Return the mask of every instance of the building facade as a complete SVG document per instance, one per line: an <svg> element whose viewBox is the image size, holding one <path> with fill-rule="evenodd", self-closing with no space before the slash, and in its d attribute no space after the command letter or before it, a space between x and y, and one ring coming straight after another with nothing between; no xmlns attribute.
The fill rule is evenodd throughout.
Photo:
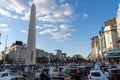
<svg viewBox="0 0 120 80"><path fill-rule="evenodd" d="M112 18L114 19L111 19L107 21L105 21L104 25L105 23L104 33L106 45L106 50L108 51L113 50L117 50L118 49L117 44L117 31L116 18Z"/></svg>
<svg viewBox="0 0 120 80"><path fill-rule="evenodd" d="M96 49L98 49L99 53L100 55L101 53L102 58L104 58L108 60L106 61L119 63L120 61L120 4L117 12L117 16L115 18L108 20L104 22L104 29L102 31L100 30L98 35L99 43L99 48L97 48ZM91 50L92 50L91 54L88 56L91 57L93 60L93 55L95 55L95 48L93 45L92 46ZM94 43L90 43L92 44Z"/></svg>

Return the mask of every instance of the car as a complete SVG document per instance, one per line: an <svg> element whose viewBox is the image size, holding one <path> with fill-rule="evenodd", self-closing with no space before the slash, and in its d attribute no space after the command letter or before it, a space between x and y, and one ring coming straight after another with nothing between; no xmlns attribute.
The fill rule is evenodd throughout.
<svg viewBox="0 0 120 80"><path fill-rule="evenodd" d="M5 72L0 72L0 79L1 77L12 76L17 76L17 74L10 72L3 71Z"/></svg>
<svg viewBox="0 0 120 80"><path fill-rule="evenodd" d="M38 79L40 76L42 69L39 69L35 71L35 79Z"/></svg>
<svg viewBox="0 0 120 80"><path fill-rule="evenodd" d="M111 80L114 79L119 80L120 78L120 69L112 69L110 72L110 78Z"/></svg>
<svg viewBox="0 0 120 80"><path fill-rule="evenodd" d="M8 76L6 77L0 78L0 80L29 80L21 76Z"/></svg>
<svg viewBox="0 0 120 80"><path fill-rule="evenodd" d="M50 70L47 68L43 68L45 69L39 69L35 71L35 79L36 79L40 78L40 74L43 72L41 71L46 72Z"/></svg>
<svg viewBox="0 0 120 80"><path fill-rule="evenodd" d="M103 77L103 75L101 71L99 70L90 70L90 72L88 76L88 80L104 80Z"/></svg>
<svg viewBox="0 0 120 80"><path fill-rule="evenodd" d="M64 80L64 76L55 76L51 78L53 79L51 80Z"/></svg>

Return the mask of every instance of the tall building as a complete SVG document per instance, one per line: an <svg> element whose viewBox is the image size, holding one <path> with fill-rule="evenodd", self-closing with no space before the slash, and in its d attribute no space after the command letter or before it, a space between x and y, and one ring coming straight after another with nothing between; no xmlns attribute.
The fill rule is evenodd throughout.
<svg viewBox="0 0 120 80"><path fill-rule="evenodd" d="M107 51L106 50L106 45L104 33L104 27L102 26L98 34L99 44L99 56L102 60L103 58L103 52Z"/></svg>
<svg viewBox="0 0 120 80"><path fill-rule="evenodd" d="M7 47L7 49L1 52L0 53L1 54L3 59L1 60L4 60L6 58L8 60L11 60L9 59L13 60L13 63L20 63L24 64L25 62L25 61L26 47L24 45L22 41L17 41L14 43L9 47ZM10 61L6 61L8 62Z"/></svg>
<svg viewBox="0 0 120 80"><path fill-rule="evenodd" d="M117 27L117 32L118 38L117 41L119 50L120 48L120 3L119 6L117 13L116 19Z"/></svg>
<svg viewBox="0 0 120 80"><path fill-rule="evenodd" d="M27 65L32 64L36 64L36 50L35 52L36 44L36 8L34 2L31 7L31 12L30 16L29 29L28 35L27 48L26 59L25 64Z"/></svg>
<svg viewBox="0 0 120 80"><path fill-rule="evenodd" d="M99 41L98 36L94 36L91 40L92 40L91 44L93 44L91 46L92 50L91 55L94 60L96 60L99 56Z"/></svg>
<svg viewBox="0 0 120 80"><path fill-rule="evenodd" d="M119 3L119 8L118 9L116 18L117 26L118 37L120 38L120 5Z"/></svg>
<svg viewBox="0 0 120 80"><path fill-rule="evenodd" d="M116 18L115 18L105 21L104 26L105 24L104 32L105 38L106 42L105 40L106 44L106 49L107 51L112 50L117 50L117 31Z"/></svg>

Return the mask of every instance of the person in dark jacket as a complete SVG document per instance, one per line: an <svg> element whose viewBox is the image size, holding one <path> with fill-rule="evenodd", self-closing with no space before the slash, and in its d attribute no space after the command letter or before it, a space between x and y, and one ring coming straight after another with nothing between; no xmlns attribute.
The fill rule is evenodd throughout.
<svg viewBox="0 0 120 80"><path fill-rule="evenodd" d="M40 80L45 80L46 78L46 76L43 70L42 73L40 75Z"/></svg>

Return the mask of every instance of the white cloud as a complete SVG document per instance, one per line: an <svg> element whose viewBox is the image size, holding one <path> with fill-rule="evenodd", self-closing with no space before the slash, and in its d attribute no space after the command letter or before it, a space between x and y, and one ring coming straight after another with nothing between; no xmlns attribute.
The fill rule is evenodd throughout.
<svg viewBox="0 0 120 80"><path fill-rule="evenodd" d="M4 28L9 26L6 24L0 24L0 27Z"/></svg>
<svg viewBox="0 0 120 80"><path fill-rule="evenodd" d="M24 15L24 14L27 10L25 4L27 3L23 0L0 0L0 13L1 15L9 17L14 19L18 19L19 18L18 15L21 16L19 15Z"/></svg>
<svg viewBox="0 0 120 80"><path fill-rule="evenodd" d="M65 17L61 15L62 16L55 16L51 15L47 15L43 17L39 17L39 21L40 20L44 22L50 22L54 23L59 22L68 22L70 20Z"/></svg>
<svg viewBox="0 0 120 80"><path fill-rule="evenodd" d="M66 16L70 16L72 14L72 10L71 6L67 3L66 4L62 4L60 7L62 11L62 13Z"/></svg>
<svg viewBox="0 0 120 80"><path fill-rule="evenodd" d="M68 29L69 27L69 25L65 24L66 25L63 24L59 26L61 27L59 28L64 29Z"/></svg>
<svg viewBox="0 0 120 80"><path fill-rule="evenodd" d="M0 3L0 7L4 7L2 8L6 9L10 11L13 11L17 13L22 14L24 12L25 8L25 6L21 0L11 0L7 1L5 0L1 0Z"/></svg>
<svg viewBox="0 0 120 80"><path fill-rule="evenodd" d="M22 18L20 19L25 20L29 20L30 18L30 12L26 12Z"/></svg>
<svg viewBox="0 0 120 80"><path fill-rule="evenodd" d="M19 17L16 15L11 16L15 19L17 19Z"/></svg>
<svg viewBox="0 0 120 80"><path fill-rule="evenodd" d="M20 2L19 2L20 0L11 0L11 3L13 3L12 5L9 5L9 8L7 9L15 11L15 12L20 14L23 13L25 9L25 6L23 4L20 4ZM10 3L9 4L10 4Z"/></svg>
<svg viewBox="0 0 120 80"><path fill-rule="evenodd" d="M11 13L4 9L0 8L0 14L4 16L10 17L16 19L19 17L16 15L11 15Z"/></svg>
<svg viewBox="0 0 120 80"><path fill-rule="evenodd" d="M11 30L10 27L9 29L7 24L0 24L0 31L3 32L7 32Z"/></svg>
<svg viewBox="0 0 120 80"><path fill-rule="evenodd" d="M40 26L36 26L36 29L42 29L44 28Z"/></svg>
<svg viewBox="0 0 120 80"><path fill-rule="evenodd" d="M21 32L26 33L29 31L23 30L21 30Z"/></svg>
<svg viewBox="0 0 120 80"><path fill-rule="evenodd" d="M52 34L52 39L59 40L64 39L64 40L68 39L69 36L71 36L71 32L67 31L59 31L57 32Z"/></svg>
<svg viewBox="0 0 120 80"><path fill-rule="evenodd" d="M34 1L29 1L28 5L29 4L30 5L34 2L36 6L37 12L36 12L37 14L36 15L38 20L40 20L44 22L55 22L53 23L60 22L67 22L71 19L69 19L73 12L72 8L70 4L66 3L57 4L55 0L32 0ZM11 0L7 1L5 0L1 0L0 5L0 14L2 15L16 19L19 19L17 18L24 20L29 20L30 12L30 6L28 11L28 8L27 10L26 2L23 0ZM60 0L59 2L64 2L64 0ZM19 15L20 17L17 16Z"/></svg>
<svg viewBox="0 0 120 80"><path fill-rule="evenodd" d="M43 24L44 28L55 28L55 26L51 24L44 24L44 26Z"/></svg>
<svg viewBox="0 0 120 80"><path fill-rule="evenodd" d="M30 16L30 6L28 10L28 5L31 5L32 5L33 1L34 2L36 6L36 16L37 20L40 20L43 25L37 26L35 27L38 29L44 30L38 33L40 34L48 34L52 36L52 39L67 39L70 35L71 37L72 33L74 30L70 28L67 24L68 23L74 19L72 13L73 15L73 10L72 6L68 3L65 2L65 0L57 0L60 2L56 2L56 0L28 0L28 1L22 0L1 0L0 3L0 14L4 16L6 16L10 18L17 19L25 20L29 20ZM27 31L25 30L20 30L22 31L20 32L27 33ZM26 2L27 2L29 1L29 3L27 4ZM48 24L45 23L47 22ZM72 19L71 17L72 15ZM61 26L58 26L59 25Z"/></svg>
<svg viewBox="0 0 120 80"><path fill-rule="evenodd" d="M39 13L45 15L43 14L47 14L52 13L52 10L54 13L54 9L56 5L55 0L34 0L32 1L36 4L36 8Z"/></svg>
<svg viewBox="0 0 120 80"><path fill-rule="evenodd" d="M46 29L53 28L57 27L52 24L43 24L42 26L38 26L37 24L36 29Z"/></svg>
<svg viewBox="0 0 120 80"><path fill-rule="evenodd" d="M43 31L39 32L39 34L53 34L54 33L59 29L55 28L53 29L47 29Z"/></svg>
<svg viewBox="0 0 120 80"><path fill-rule="evenodd" d="M7 11L1 8L0 9L0 14L8 17L11 17L11 14Z"/></svg>
<svg viewBox="0 0 120 80"><path fill-rule="evenodd" d="M68 38L69 37L73 34L71 33L75 31L75 30L70 28L68 24L66 28L66 25L62 24L63 25L59 25L61 26L57 28L56 26L56 28L52 28L46 29L38 33L42 35L45 34L43 35L48 34L49 34L53 37L50 38L57 40L67 40Z"/></svg>
<svg viewBox="0 0 120 80"><path fill-rule="evenodd" d="M83 19L84 19L88 18L88 14L87 13L83 13Z"/></svg>
<svg viewBox="0 0 120 80"><path fill-rule="evenodd" d="M33 1L36 5L37 12L38 20L40 20L44 22L47 22L45 21L50 22L65 22L69 20L70 14L71 16L73 11L71 6L67 3L58 5L55 1L56 0L41 0L37 1L39 0L35 0Z"/></svg>
<svg viewBox="0 0 120 80"><path fill-rule="evenodd" d="M2 32L6 32L10 31L10 27L9 29L7 24L0 24L0 31Z"/></svg>

